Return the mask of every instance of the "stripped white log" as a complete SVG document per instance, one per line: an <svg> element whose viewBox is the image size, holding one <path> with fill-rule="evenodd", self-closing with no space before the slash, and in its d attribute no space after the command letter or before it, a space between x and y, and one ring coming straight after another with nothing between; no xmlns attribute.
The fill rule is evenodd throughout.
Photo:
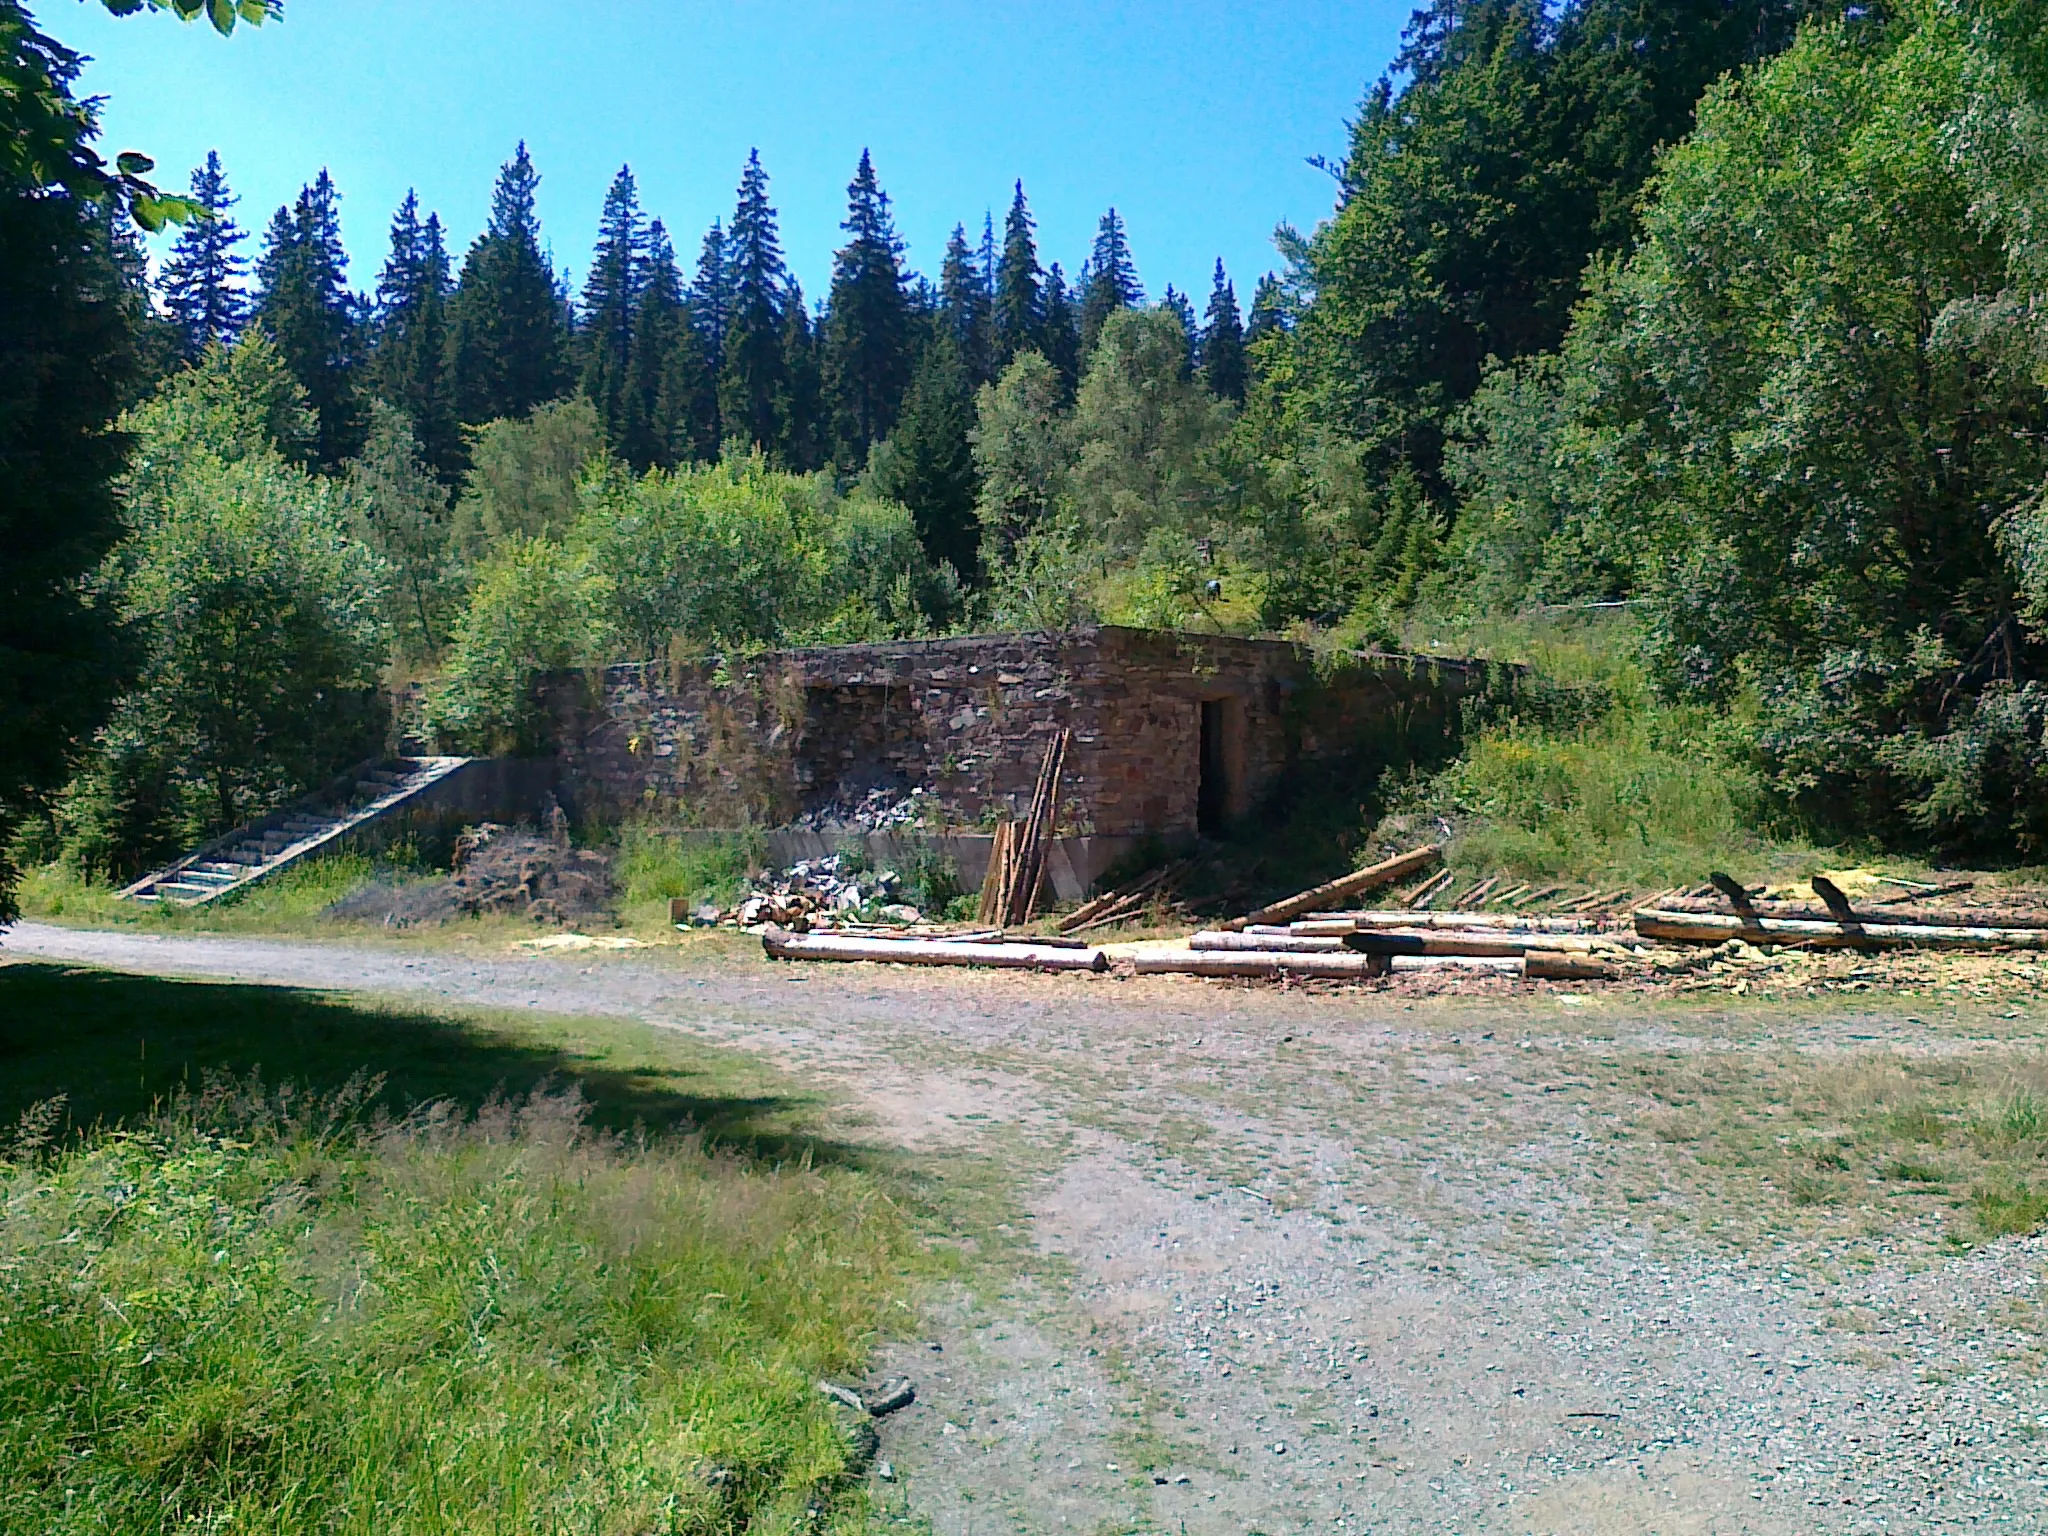
<svg viewBox="0 0 2048 1536"><path fill-rule="evenodd" d="M1337 937L1313 937L1293 935L1282 929L1277 931L1263 930L1257 932L1203 931L1195 933L1189 940L1190 949L1200 951L1291 953L1345 953L1344 940Z"/></svg>
<svg viewBox="0 0 2048 1536"><path fill-rule="evenodd" d="M1390 957L1344 953L1262 952L1206 949L1137 955L1133 961L1139 974L1181 973L1217 977L1276 977L1284 975L1324 979L1363 979L1395 972L1451 972L1488 973L1551 980L1606 980L1613 974L1599 961L1583 955L1536 951L1524 956L1487 956L1459 955Z"/></svg>
<svg viewBox="0 0 2048 1536"><path fill-rule="evenodd" d="M1520 957L1460 955L1394 956L1391 962L1394 973L1430 971L1490 972L1533 979L1590 981L1611 979L1613 972L1600 961L1588 956L1556 952L1532 951Z"/></svg>
<svg viewBox="0 0 2048 1536"><path fill-rule="evenodd" d="M2048 929L1869 922L1842 923L1834 921L1722 915L1643 909L1634 914L1637 933L1646 938L1677 942L1718 944L1737 937L1752 943L1798 944L1809 947L1888 948L1910 947L1977 950L2010 949L2048 950Z"/></svg>
<svg viewBox="0 0 2048 1536"><path fill-rule="evenodd" d="M1461 911L1428 912L1393 910L1314 913L1289 925L1289 931L1317 934L1389 928L1491 929L1562 934L1596 932L1602 926L1597 920L1580 917L1540 917L1501 913Z"/></svg>
<svg viewBox="0 0 2048 1536"><path fill-rule="evenodd" d="M1391 958L1391 968L1396 973L1456 971L1489 972L1519 976L1525 972L1525 961L1523 956L1427 955L1400 955Z"/></svg>
<svg viewBox="0 0 2048 1536"><path fill-rule="evenodd" d="M792 960L858 961L916 965L959 965L1040 970L1101 972L1108 969L1109 961L1100 948L1067 948L1018 942L966 943L935 940L858 938L829 935L795 935L771 926L762 935L763 950L772 958Z"/></svg>
<svg viewBox="0 0 2048 1536"><path fill-rule="evenodd" d="M1133 958L1138 974L1190 974L1206 976L1272 977L1284 974L1312 978L1357 979L1386 975L1389 966L1384 957L1339 953L1310 953L1191 950L1141 953Z"/></svg>
<svg viewBox="0 0 2048 1536"><path fill-rule="evenodd" d="M1427 929L1401 930L1353 931L1339 942L1356 952L1398 955L1457 955L1498 956L1540 952L1587 953L1625 951L1628 947L1621 940L1603 935L1520 933L1495 930L1463 931Z"/></svg>

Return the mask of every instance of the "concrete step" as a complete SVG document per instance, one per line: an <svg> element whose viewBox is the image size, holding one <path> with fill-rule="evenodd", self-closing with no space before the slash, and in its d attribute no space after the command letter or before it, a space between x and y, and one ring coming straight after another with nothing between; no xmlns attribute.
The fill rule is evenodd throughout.
<svg viewBox="0 0 2048 1536"><path fill-rule="evenodd" d="M309 846L392 813L411 795L463 766L469 758L399 759L393 768L372 767L357 770L354 780L355 803L340 807L311 796L270 823L242 829L228 841L210 845L187 866L173 866L131 886L121 894L128 899L189 905L210 900L226 891L257 881L296 861Z"/></svg>

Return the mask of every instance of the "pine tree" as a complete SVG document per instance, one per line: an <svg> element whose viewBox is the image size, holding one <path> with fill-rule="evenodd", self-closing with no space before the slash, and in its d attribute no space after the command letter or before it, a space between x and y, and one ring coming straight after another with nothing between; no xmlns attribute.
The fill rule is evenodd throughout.
<svg viewBox="0 0 2048 1536"><path fill-rule="evenodd" d="M946 562L965 578L974 574L981 536L974 509L978 486L969 435L975 423L974 386L950 330L941 328L923 352L894 432L873 454L867 485L878 495L902 502L911 512L926 553L936 562Z"/></svg>
<svg viewBox="0 0 2048 1536"><path fill-rule="evenodd" d="M1081 302L1081 352L1084 357L1092 352L1103 323L1116 310L1136 307L1143 302L1144 292L1138 278L1121 218L1113 206L1102 216L1092 250Z"/></svg>
<svg viewBox="0 0 2048 1536"><path fill-rule="evenodd" d="M1013 200L1006 219L1003 247L997 264L993 318L997 372L1022 351L1039 346L1044 325L1045 309L1041 284L1044 274L1039 265L1034 237L1035 222L1029 210L1020 180L1016 181Z"/></svg>
<svg viewBox="0 0 2048 1536"><path fill-rule="evenodd" d="M785 298L782 340L784 383L777 405L778 432L777 457L784 467L802 474L817 469L824 460L828 425L823 408L823 380L817 333L806 308L800 284L791 276Z"/></svg>
<svg viewBox="0 0 2048 1536"><path fill-rule="evenodd" d="M1079 336L1078 319L1060 264L1055 261L1048 270L1044 293L1042 325L1037 348L1054 367L1060 378L1064 397L1071 398L1078 382L1079 364Z"/></svg>
<svg viewBox="0 0 2048 1536"><path fill-rule="evenodd" d="M782 351L787 275L780 249L775 210L767 200L768 181L755 149L743 170L734 217L725 241L731 303L722 348L719 391L721 425L726 437L772 452L784 436L779 414L789 389Z"/></svg>
<svg viewBox="0 0 2048 1536"><path fill-rule="evenodd" d="M490 223L467 252L459 284L449 307L451 368L458 419L469 425L525 416L535 406L558 398L568 385L568 323L552 265L541 247L535 205L538 178L523 141L502 169L494 190Z"/></svg>
<svg viewBox="0 0 2048 1536"><path fill-rule="evenodd" d="M698 437L710 382L670 240L660 219L648 223L645 274L631 326L631 347L624 395L626 416L619 451L634 468L667 467L716 453L715 433L703 432L708 441L700 446Z"/></svg>
<svg viewBox="0 0 2048 1536"><path fill-rule="evenodd" d="M1213 283L1200 340L1200 358L1203 380L1208 389L1220 398L1242 403L1247 381L1244 329L1241 322L1234 291L1220 256L1215 263Z"/></svg>
<svg viewBox="0 0 2048 1536"><path fill-rule="evenodd" d="M178 332L180 350L187 361L195 361L209 343L232 344L246 321L249 302L239 283L247 264L235 249L247 236L228 214L240 200L230 192L217 151L209 151L205 163L191 174L191 198L202 210L201 216L185 225L164 263L162 281L164 308Z"/></svg>
<svg viewBox="0 0 2048 1536"><path fill-rule="evenodd" d="M581 385L605 426L608 439L616 449L623 444L628 428L628 376L634 352L634 323L646 277L649 237L630 167L622 166L607 192L600 219L599 236L583 291L580 339L583 350Z"/></svg>
<svg viewBox="0 0 2048 1536"><path fill-rule="evenodd" d="M1267 336L1286 329L1287 322L1284 290L1278 278L1270 272L1261 277L1256 286L1246 329L1246 346L1252 346Z"/></svg>
<svg viewBox="0 0 2048 1536"><path fill-rule="evenodd" d="M848 193L847 244L836 254L823 341L823 380L830 407L832 444L838 462L850 468L864 463L871 445L885 437L894 424L911 372L911 314L901 263L904 246L894 229L887 195L880 190L868 152L864 149Z"/></svg>
<svg viewBox="0 0 2048 1536"><path fill-rule="evenodd" d="M945 251L940 278L940 313L954 341L957 357L976 386L992 377L993 346L992 323L987 283L965 238L964 227L957 224Z"/></svg>
<svg viewBox="0 0 2048 1536"><path fill-rule="evenodd" d="M688 294L690 304L708 360L714 372L722 365L724 341L731 311L731 273L722 221L715 220L703 239L693 281Z"/></svg>
<svg viewBox="0 0 2048 1536"><path fill-rule="evenodd" d="M1161 308L1179 319L1186 346L1183 370L1185 375L1191 376L1194 368L1199 337L1199 330L1191 300L1169 283L1162 298Z"/></svg>
<svg viewBox="0 0 2048 1536"><path fill-rule="evenodd" d="M651 227L652 252L648 290L643 296L643 326L653 339L645 345L649 361L658 349L661 353L660 375L653 413L655 441L666 449L662 462L672 465L716 460L720 446L717 406L717 373L705 351L701 326L693 312L694 304L684 292L665 230L657 219ZM663 344L661 337L666 323L659 318L672 291L677 303L673 334Z"/></svg>
<svg viewBox="0 0 2048 1536"><path fill-rule="evenodd" d="M449 381L447 306L451 289L449 262L438 214L419 220L417 195L410 190L392 220L390 252L381 273L376 294L371 351L366 372L369 394L406 414L423 462L445 482L452 484L460 475L465 459Z"/></svg>
<svg viewBox="0 0 2048 1536"><path fill-rule="evenodd" d="M335 187L324 168L291 207L280 207L271 220L257 269L260 291L254 315L304 389L318 421L316 456L323 465L338 465L355 451L362 438L362 407L357 386L358 302L346 286L346 255L341 242Z"/></svg>

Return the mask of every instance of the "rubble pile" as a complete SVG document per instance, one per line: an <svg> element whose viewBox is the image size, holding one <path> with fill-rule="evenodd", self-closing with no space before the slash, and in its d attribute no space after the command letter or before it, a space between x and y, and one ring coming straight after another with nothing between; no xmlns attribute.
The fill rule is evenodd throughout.
<svg viewBox="0 0 2048 1536"><path fill-rule="evenodd" d="M896 872L853 870L839 854L816 859L800 861L788 869L757 880L753 890L732 906L701 905L688 914L691 925L754 928L768 923L797 933L842 926L857 926L873 920L902 925L915 924L923 919L917 908L899 900L903 881Z"/></svg>
<svg viewBox="0 0 2048 1536"><path fill-rule="evenodd" d="M486 822L465 830L456 841L451 875L438 880L372 884L330 907L328 916L403 928L488 914L514 916L557 925L609 914L613 895L609 861L602 853L569 847L565 826L556 826L552 836Z"/></svg>
<svg viewBox="0 0 2048 1536"><path fill-rule="evenodd" d="M920 787L905 791L884 786L870 789L863 794L845 794L801 814L793 825L808 831L874 833L911 829L923 825L928 813L937 813L937 801L930 791Z"/></svg>

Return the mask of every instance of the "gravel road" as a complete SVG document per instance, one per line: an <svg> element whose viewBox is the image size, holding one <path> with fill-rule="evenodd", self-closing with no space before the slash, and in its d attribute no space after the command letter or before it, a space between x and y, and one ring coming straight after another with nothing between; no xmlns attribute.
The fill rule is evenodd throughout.
<svg viewBox="0 0 2048 1536"><path fill-rule="evenodd" d="M1260 989L1185 980L776 967L725 950L547 958L403 944L103 933L21 924L0 936L0 955L540 1010L630 1016L750 1051L831 1086L871 1137L931 1155L996 1162L1016 1176L1031 1260L934 1300L920 1338L889 1345L877 1374L910 1373L920 1396L883 1428L894 1489L947 1536L1013 1531L1605 1533L1854 1533L2048 1529L2048 1247L2039 1236L1956 1250L1927 1212L1860 1224L1766 1208L1686 1151L1640 1130L1647 1103L1626 1087L1632 1061L1909 1050L2042 1052L2048 1025L2030 1009L1925 1018L1878 998L1794 1008L1542 992L1463 1000Z"/></svg>

